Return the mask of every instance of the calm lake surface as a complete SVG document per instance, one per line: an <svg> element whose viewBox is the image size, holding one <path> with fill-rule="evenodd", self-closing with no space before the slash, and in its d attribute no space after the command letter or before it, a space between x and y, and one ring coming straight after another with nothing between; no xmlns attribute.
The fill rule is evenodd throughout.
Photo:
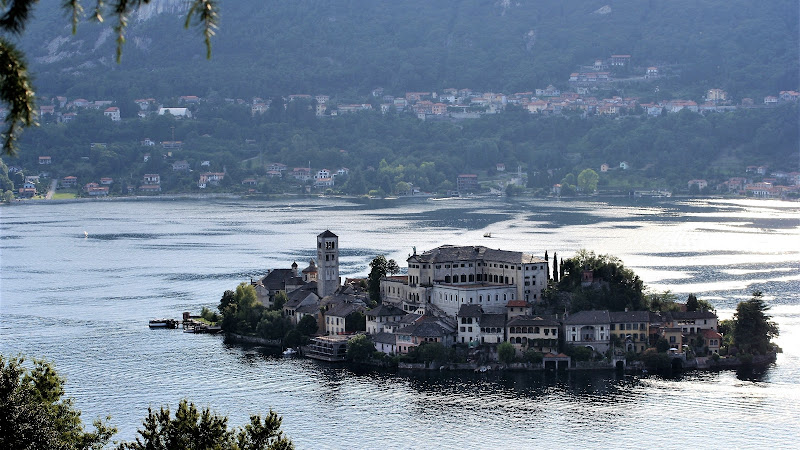
<svg viewBox="0 0 800 450"><path fill-rule="evenodd" d="M275 410L283 416L283 429L300 448L527 448L547 444L563 447L620 447L646 443L653 447L792 447L800 434L800 204L749 200L612 199L591 201L401 200L361 203L345 199L315 199L267 201L218 199L54 203L30 202L0 209L0 353L43 357L55 363L86 422L110 414L119 431L117 439L132 440L149 406L176 405L182 397L230 416L232 425L242 425L250 414ZM444 244L480 245L567 258L580 248L617 255L654 290L672 290L683 298L691 292L714 303L721 318L729 318L738 302L755 290L763 291L782 332L778 342L784 349L775 365L759 373L691 372L676 378L621 376L613 374L394 374L363 372L308 360L273 357L259 349L225 345L220 337L148 330L147 319L216 306L223 291L275 268L288 268L294 260L302 267L315 253L315 236L327 228L340 236L342 276L365 276L371 258L382 253L403 263L415 245L419 252Z"/></svg>

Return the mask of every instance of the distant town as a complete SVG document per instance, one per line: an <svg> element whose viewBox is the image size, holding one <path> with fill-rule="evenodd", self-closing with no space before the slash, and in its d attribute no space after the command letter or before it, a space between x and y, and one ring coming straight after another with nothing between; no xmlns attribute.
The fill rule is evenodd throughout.
<svg viewBox="0 0 800 450"><path fill-rule="evenodd" d="M384 115L392 112L414 113L420 120L464 120L497 113L513 107L537 116L588 115L653 117L685 110L700 113L731 111L740 108L767 108L799 101L800 92L785 90L761 99L743 98L735 104L727 91L717 88L708 89L702 99L664 99L642 103L639 98L614 96L599 99L595 93L610 92L617 84L632 80L653 82L671 75L669 66L634 66L630 55L617 54L582 67L565 81L570 90L561 90L551 85L530 91L510 94L450 88L437 92L407 92L400 96L389 95L381 88L373 89L367 102L354 104L337 101L327 94L296 94L268 99L255 97L249 100L226 98L224 102L249 106L253 116L267 113L272 108L286 108L291 102L304 102L319 118L379 109ZM163 173L145 173L140 180L126 180L125 186L113 190L116 181L111 175L79 184L74 173L41 185L38 181L51 178L48 168L57 163L51 155L38 155L40 170L35 176L28 170L14 192L15 198L51 197L56 188L75 189L78 195L101 198L110 195L161 194ZM686 194L733 194L761 198L796 198L800 193L800 172L789 172L764 166L749 166L741 175L722 180L686 179ZM291 180L302 193L335 193L338 177L350 175L347 167L326 168L322 167L290 167L278 160L268 164L262 177L247 176L234 182L241 185L240 192L255 194L259 184L265 180ZM454 189L439 194L454 196L478 193L503 194L512 186L524 187L530 174L517 167L506 168L504 161L497 161L493 173L497 175L494 179L480 179L477 173L461 173L453 182ZM155 151L170 163L174 174L194 173L197 191L220 185L227 176L226 170L210 171L213 161L200 161L198 167L192 167L188 161L172 158L172 151L183 149L184 142L173 139L160 141L144 138L139 144L153 150L144 154L142 162L146 163ZM40 101L39 115L42 122L72 122L82 110L100 110L113 122L123 121L121 111L115 100L68 99L64 95ZM181 120L189 120L206 99L193 95L184 95L172 100L175 104L165 104L153 98L135 99L136 117L145 118L155 115L168 115ZM633 167L626 161L609 161L591 169L601 173L617 171L644 170L648 167ZM396 195L433 195L408 182L394 191ZM570 195L577 193L555 182L547 193L554 196ZM672 193L664 190L638 190L630 194L645 196L668 196ZM107 142L89 143L91 149L105 149ZM11 165L8 172L13 175L24 168ZM8 112L0 109L0 116Z"/></svg>

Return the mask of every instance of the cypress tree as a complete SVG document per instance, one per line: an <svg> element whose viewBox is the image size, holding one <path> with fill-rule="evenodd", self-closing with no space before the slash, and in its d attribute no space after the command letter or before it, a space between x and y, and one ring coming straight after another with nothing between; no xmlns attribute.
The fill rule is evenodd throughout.
<svg viewBox="0 0 800 450"><path fill-rule="evenodd" d="M553 265L553 281L557 283L559 280L558 262L557 257L557 253L554 252Z"/></svg>

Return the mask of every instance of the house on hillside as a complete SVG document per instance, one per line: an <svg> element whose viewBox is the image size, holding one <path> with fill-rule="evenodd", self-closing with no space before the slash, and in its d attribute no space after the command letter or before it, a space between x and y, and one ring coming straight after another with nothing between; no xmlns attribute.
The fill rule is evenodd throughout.
<svg viewBox="0 0 800 450"><path fill-rule="evenodd" d="M104 110L104 115L105 117L109 117L112 121L119 121L121 120L120 111L118 107L109 107Z"/></svg>
<svg viewBox="0 0 800 450"><path fill-rule="evenodd" d="M161 107L158 111L158 115L162 115L169 114L177 118L192 118L192 113L188 108L182 107Z"/></svg>

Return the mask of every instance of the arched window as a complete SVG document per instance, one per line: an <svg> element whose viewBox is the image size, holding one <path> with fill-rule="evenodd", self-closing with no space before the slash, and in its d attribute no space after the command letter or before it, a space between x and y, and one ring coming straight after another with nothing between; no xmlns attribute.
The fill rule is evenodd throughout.
<svg viewBox="0 0 800 450"><path fill-rule="evenodd" d="M541 332L540 331L539 327L534 327L534 331L533 332L537 334Z"/></svg>
<svg viewBox="0 0 800 450"><path fill-rule="evenodd" d="M474 282L475 280L475 276L472 274L470 274L468 278L469 283L470 282Z"/></svg>
<svg viewBox="0 0 800 450"><path fill-rule="evenodd" d="M463 282L467 282L467 278L466 275L462 274L460 277L460 280L463 284Z"/></svg>
<svg viewBox="0 0 800 450"><path fill-rule="evenodd" d="M445 278L445 283L449 283L451 282L451 278L450 275L446 275Z"/></svg>

